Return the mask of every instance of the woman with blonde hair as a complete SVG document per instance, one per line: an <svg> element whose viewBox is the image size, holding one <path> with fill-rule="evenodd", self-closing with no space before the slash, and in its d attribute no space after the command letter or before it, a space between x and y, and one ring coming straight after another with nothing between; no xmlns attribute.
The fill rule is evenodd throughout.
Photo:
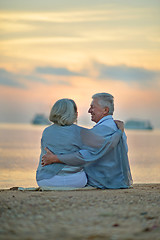
<svg viewBox="0 0 160 240"><path fill-rule="evenodd" d="M106 142L106 138L93 134L89 129L83 128L73 123L77 122L77 107L75 103L72 99L68 99L64 98L57 101L53 106L50 113L49 120L54 123L48 127L44 129L42 136L41 143L41 152L39 164L36 174L36 178L38 186L72 187L79 188L84 187L87 183L87 177L84 171L82 166L69 166L64 164L58 163L42 166L42 156L46 153L45 148L48 148L52 153L57 154L64 154L76 152L82 149L85 149L91 151L96 155L96 152L100 152L102 148L104 152L104 147ZM112 149L119 140L122 134L122 131L118 131L109 139L112 140L112 138L116 139L115 143L110 146Z"/></svg>

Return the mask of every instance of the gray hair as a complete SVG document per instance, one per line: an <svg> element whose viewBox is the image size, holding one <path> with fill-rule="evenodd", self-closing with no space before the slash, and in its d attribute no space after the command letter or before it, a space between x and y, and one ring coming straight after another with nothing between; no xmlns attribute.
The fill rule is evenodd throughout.
<svg viewBox="0 0 160 240"><path fill-rule="evenodd" d="M107 114L112 115L113 115L114 109L114 98L111 94L107 93L96 93L98 94L94 94L92 97L92 99L98 99L98 101L99 105L103 108L108 107L109 109L109 113Z"/></svg>
<svg viewBox="0 0 160 240"><path fill-rule="evenodd" d="M54 123L62 126L69 125L73 124L77 119L77 107L74 101L71 99L64 98L57 101L53 106L50 113L49 120Z"/></svg>

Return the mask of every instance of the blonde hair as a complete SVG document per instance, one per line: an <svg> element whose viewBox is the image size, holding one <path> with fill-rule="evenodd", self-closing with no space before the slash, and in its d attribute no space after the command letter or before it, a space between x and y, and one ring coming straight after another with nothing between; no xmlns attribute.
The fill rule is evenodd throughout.
<svg viewBox="0 0 160 240"><path fill-rule="evenodd" d="M74 101L71 99L64 98L57 101L53 106L50 113L49 120L54 123L62 126L69 125L73 124L77 119L77 107Z"/></svg>

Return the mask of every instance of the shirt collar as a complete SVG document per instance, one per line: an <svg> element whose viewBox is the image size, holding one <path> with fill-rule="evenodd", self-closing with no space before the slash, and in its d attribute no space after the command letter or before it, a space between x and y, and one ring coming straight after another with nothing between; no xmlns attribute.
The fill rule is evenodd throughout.
<svg viewBox="0 0 160 240"><path fill-rule="evenodd" d="M99 120L98 124L97 122L95 126L99 125L100 124L106 120L113 119L112 115L108 115Z"/></svg>

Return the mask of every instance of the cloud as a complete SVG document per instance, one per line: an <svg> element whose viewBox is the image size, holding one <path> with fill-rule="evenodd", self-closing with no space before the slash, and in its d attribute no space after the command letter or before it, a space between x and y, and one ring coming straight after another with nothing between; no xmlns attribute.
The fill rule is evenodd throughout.
<svg viewBox="0 0 160 240"><path fill-rule="evenodd" d="M26 88L25 86L21 81L20 83L20 79L19 75L9 72L2 68L0 68L0 85L2 85L21 88Z"/></svg>
<svg viewBox="0 0 160 240"><path fill-rule="evenodd" d="M47 85L62 85L71 86L71 77L75 77L88 78L96 81L105 80L117 81L126 82L127 84L131 84L136 83L140 86L147 87L145 88L151 87L155 87L160 77L160 71L145 69L146 68L135 67L124 65L107 65L96 61L92 63L92 67L87 66L79 71L72 71L64 67L52 67L48 66L40 67L36 67L30 74L14 73L10 72L0 67L0 85L15 87L24 89L28 88L28 84L32 84L34 82L41 83Z"/></svg>
<svg viewBox="0 0 160 240"><path fill-rule="evenodd" d="M107 6L111 6L115 7L117 6L121 9L125 7L138 8L152 7L154 5L153 4L158 8L160 4L158 0L144 0L138 1L140 0L130 1L123 0L119 1L113 1L99 0L101 1L93 0L81 1L65 0L57 1L49 0L43 1L45 0L39 0L29 1L29 5L27 1L23 0L16 0L12 1L8 0L4 0L2 1L1 2L1 9L4 10L9 10L28 11L32 12L36 10L37 11L47 11L56 10L54 11L62 10L66 10L74 9L72 10L80 9L84 10L89 9L103 9Z"/></svg>
<svg viewBox="0 0 160 240"><path fill-rule="evenodd" d="M32 73L27 75L19 73L20 74L16 74L8 71L2 68L0 68L0 85L10 86L11 87L16 87L24 89L28 88L27 85L27 83L38 82L46 84L50 84L50 81L44 78L45 77L37 76L34 72Z"/></svg>
<svg viewBox="0 0 160 240"><path fill-rule="evenodd" d="M37 67L36 70L36 72L43 74L53 75L64 76L82 76L82 74L78 72L74 72L69 70L66 68L49 67L48 67Z"/></svg>
<svg viewBox="0 0 160 240"><path fill-rule="evenodd" d="M29 80L31 82L38 82L46 84L50 84L50 82L46 79L39 76L36 76L34 72L33 74L24 76L22 77L25 78L27 80Z"/></svg>
<svg viewBox="0 0 160 240"><path fill-rule="evenodd" d="M35 83L33 82L41 83L45 85L64 85L68 86L72 84L64 77L67 76L73 76L78 75L78 73L74 73L64 68L38 68L39 69L38 72L36 72L34 71L29 74L21 74L23 73L16 74L8 71L2 68L0 68L0 85L8 86L17 88L26 89L28 88L28 84ZM59 75L59 78L54 78L53 76L49 78L46 76L44 76L48 74L53 75ZM42 75L43 73L43 77Z"/></svg>
<svg viewBox="0 0 160 240"><path fill-rule="evenodd" d="M0 68L0 85L8 86L18 88L25 89L29 88L27 87L27 83L37 82L45 84L51 84L51 82L43 77L39 76L37 76L34 72L29 75L21 74L22 73L17 74L10 72L2 68Z"/></svg>
<svg viewBox="0 0 160 240"><path fill-rule="evenodd" d="M138 67L132 67L124 65L117 65L113 66L107 65L101 63L95 62L93 65L95 70L97 70L98 74L97 78L100 79L109 79L122 81L130 83L137 82L141 84L141 83L145 84L144 83L148 84L153 82L151 81L156 81L160 76L160 71L152 70L147 69Z"/></svg>

